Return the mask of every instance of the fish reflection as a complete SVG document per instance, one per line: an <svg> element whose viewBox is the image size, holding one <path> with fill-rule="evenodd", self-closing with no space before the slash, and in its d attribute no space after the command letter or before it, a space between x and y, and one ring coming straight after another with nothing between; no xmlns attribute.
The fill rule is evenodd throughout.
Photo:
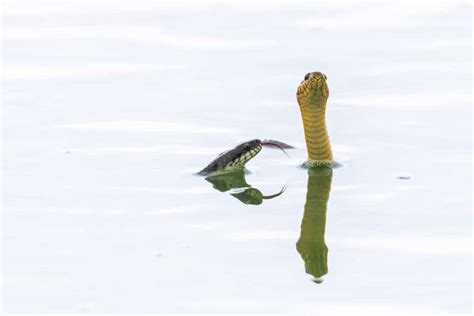
<svg viewBox="0 0 474 316"><path fill-rule="evenodd" d="M222 192L226 192L232 190L230 194L245 204L258 205L262 204L264 200L272 199L281 195L285 190L285 186L278 193L270 195L263 195L261 191L253 187L246 182L244 169L235 170L235 171L218 174L214 174L206 178L205 179L213 185L214 189Z"/></svg>
<svg viewBox="0 0 474 316"><path fill-rule="evenodd" d="M322 283L322 277L328 273L328 248L325 242L325 237L326 215L332 180L332 167L320 166L308 169L308 178L306 200L304 208L304 215L302 220L300 236L296 246L298 252L304 261L306 274L307 273L315 277L314 282L318 283Z"/></svg>

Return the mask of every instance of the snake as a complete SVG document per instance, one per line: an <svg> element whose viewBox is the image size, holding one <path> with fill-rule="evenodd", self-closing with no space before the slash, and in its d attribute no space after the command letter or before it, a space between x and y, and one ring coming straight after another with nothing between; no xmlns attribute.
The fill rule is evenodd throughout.
<svg viewBox="0 0 474 316"><path fill-rule="evenodd" d="M234 148L220 154L210 163L197 174L208 176L216 173L242 170L247 162L256 156L262 149L262 147L275 147L280 149L286 153L285 148L290 149L295 147L279 141L271 140L266 140L254 139L241 143Z"/></svg>
<svg viewBox="0 0 474 316"><path fill-rule="evenodd" d="M308 157L305 163L308 166L329 165L333 164L333 155L329 137L326 124L326 108L329 92L327 81L327 76L321 72L310 72L305 75L304 79L298 87L296 96L300 109L303 125Z"/></svg>
<svg viewBox="0 0 474 316"><path fill-rule="evenodd" d="M333 155L326 124L326 107L329 94L329 90L327 82L327 77L324 73L316 71L307 73L302 81L297 88L296 96L299 106L303 123L308 158L303 166L309 167L334 164ZM257 155L261 150L263 146L276 147L282 150L294 148L294 147L283 142L272 140L264 140L254 139L241 143L232 149L222 153L198 173L200 175L209 175L218 172L240 169L244 168L246 163Z"/></svg>

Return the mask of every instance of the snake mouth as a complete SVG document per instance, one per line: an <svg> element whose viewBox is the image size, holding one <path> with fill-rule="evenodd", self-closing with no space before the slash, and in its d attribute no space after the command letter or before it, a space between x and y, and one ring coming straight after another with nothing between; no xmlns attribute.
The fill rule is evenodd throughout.
<svg viewBox="0 0 474 316"><path fill-rule="evenodd" d="M297 92L297 99L300 105L309 105L313 104L317 105L323 103L325 104L326 101L329 96L329 91L327 83L327 77L324 73L320 72L311 72L306 74L303 80L298 87Z"/></svg>

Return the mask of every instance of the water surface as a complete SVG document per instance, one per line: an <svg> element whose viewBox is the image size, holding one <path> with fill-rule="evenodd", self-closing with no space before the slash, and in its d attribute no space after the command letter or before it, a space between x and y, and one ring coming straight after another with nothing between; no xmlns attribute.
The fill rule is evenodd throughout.
<svg viewBox="0 0 474 316"><path fill-rule="evenodd" d="M200 312L313 312L335 314L469 313L471 308L471 30L470 3L455 1L439 4L383 2L332 3L241 1L231 4L219 1L179 1L166 4L148 1L82 1L74 4L57 1L4 0L3 79L3 200L2 225L3 305L6 312L93 312L97 313ZM298 167L306 158L302 126L295 95L297 86L308 71L326 72L331 93L328 105L328 127L337 161L344 167L315 174ZM277 139L295 145L288 158L279 151L265 149L247 165L250 172L212 182L194 175L219 153L253 137ZM279 192L286 185L285 193L271 199L262 198Z"/></svg>

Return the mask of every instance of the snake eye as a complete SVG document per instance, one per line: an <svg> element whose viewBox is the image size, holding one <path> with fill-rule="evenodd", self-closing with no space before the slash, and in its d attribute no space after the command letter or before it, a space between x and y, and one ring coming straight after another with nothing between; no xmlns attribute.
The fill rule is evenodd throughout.
<svg viewBox="0 0 474 316"><path fill-rule="evenodd" d="M308 80L310 78L311 74L312 73L307 73L304 78L304 80Z"/></svg>
<svg viewBox="0 0 474 316"><path fill-rule="evenodd" d="M325 80L327 80L327 76L324 74L321 75L323 76Z"/></svg>

